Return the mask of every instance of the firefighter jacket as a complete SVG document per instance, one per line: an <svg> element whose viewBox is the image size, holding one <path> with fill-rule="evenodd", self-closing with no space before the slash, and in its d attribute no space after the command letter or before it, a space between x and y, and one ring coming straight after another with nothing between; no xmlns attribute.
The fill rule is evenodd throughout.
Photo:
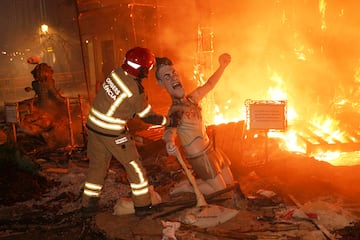
<svg viewBox="0 0 360 240"><path fill-rule="evenodd" d="M146 123L158 125L169 125L170 121L167 117L157 114L152 111L146 94L140 80L135 78L120 68L111 72L111 74L106 78L93 101L87 120L87 125L88 129L100 134L107 136L117 136L126 131L126 124L129 119L139 116Z"/></svg>

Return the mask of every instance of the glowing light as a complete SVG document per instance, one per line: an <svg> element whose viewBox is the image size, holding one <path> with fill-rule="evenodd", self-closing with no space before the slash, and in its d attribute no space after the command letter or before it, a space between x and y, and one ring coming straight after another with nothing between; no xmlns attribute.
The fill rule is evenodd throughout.
<svg viewBox="0 0 360 240"><path fill-rule="evenodd" d="M42 24L41 27L41 32L45 34L48 33L49 29L48 25L44 24Z"/></svg>

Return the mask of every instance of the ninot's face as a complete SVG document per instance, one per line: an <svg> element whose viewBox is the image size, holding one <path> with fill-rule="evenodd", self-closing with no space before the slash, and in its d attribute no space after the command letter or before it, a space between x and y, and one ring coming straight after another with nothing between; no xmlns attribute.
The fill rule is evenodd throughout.
<svg viewBox="0 0 360 240"><path fill-rule="evenodd" d="M158 80L160 85L165 88L170 95L175 98L180 98L184 97L185 93L181 80L178 74L173 66L169 65L162 65L158 70Z"/></svg>

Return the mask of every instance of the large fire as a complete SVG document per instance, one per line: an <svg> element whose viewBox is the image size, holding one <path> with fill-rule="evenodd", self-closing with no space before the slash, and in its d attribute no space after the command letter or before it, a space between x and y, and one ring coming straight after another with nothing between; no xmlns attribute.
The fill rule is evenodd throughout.
<svg viewBox="0 0 360 240"><path fill-rule="evenodd" d="M229 78L234 79L224 87L216 86L220 93L221 99L215 99L214 95L207 96L203 105L204 117L208 125L216 125L247 120L247 113L244 99L261 100L281 100L286 101L286 114L287 126L284 131L274 131L270 129L267 133L268 137L277 140L281 149L306 155L322 161L326 161L334 165L354 165L360 163L360 134L357 117L360 113L360 108L357 103L360 93L358 89L360 81L360 61L356 64L357 55L355 47L343 40L353 38L345 34L355 31L350 30L350 26L357 24L351 21L351 7L345 4L320 0L316 3L302 2L295 6L305 11L298 10L296 15L284 5L285 1L276 1L276 6L282 10L283 16L280 21L273 16L268 16L272 24L267 32L265 23L260 21L250 27L251 33L258 37L250 38L255 42L243 42L247 49L241 48L241 52L249 52L260 55L262 60L249 62L241 53L231 64L237 65ZM207 49L206 53L212 53L214 49ZM268 34L273 30L276 36ZM344 63L344 58L352 60ZM238 48L243 45L235 43ZM339 37L341 41L337 41L335 37Z"/></svg>
<svg viewBox="0 0 360 240"><path fill-rule="evenodd" d="M280 148L284 150L308 155L322 161L326 161L334 165L355 165L360 163L356 156L360 153L357 151L342 151L342 144L352 143L357 144L357 140L348 133L340 128L340 121L329 115L320 115L314 112L312 116L306 116L306 122L300 118L296 111L296 106L292 106L291 101L287 107L287 121L288 125L285 131L268 131L268 137L278 139ZM215 125L240 121L246 121L246 109L245 105L231 109L230 105L234 105L232 100L229 100L222 106L214 104L214 111L206 112L204 116L208 123ZM273 100L287 100L286 91L279 86L284 86L280 76L275 73L271 77L276 80L278 86L268 88L268 95L262 99ZM341 104L347 101L343 100L336 104ZM333 147L331 146L338 146L338 149Z"/></svg>

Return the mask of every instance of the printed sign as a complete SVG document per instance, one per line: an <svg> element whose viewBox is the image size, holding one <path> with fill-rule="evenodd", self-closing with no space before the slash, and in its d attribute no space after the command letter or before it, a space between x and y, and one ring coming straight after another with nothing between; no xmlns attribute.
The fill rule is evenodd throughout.
<svg viewBox="0 0 360 240"><path fill-rule="evenodd" d="M18 103L5 103L5 107L6 121L8 123L17 123L19 122L19 118Z"/></svg>
<svg viewBox="0 0 360 240"><path fill-rule="evenodd" d="M248 129L269 130L285 130L287 126L286 109L286 101L270 101L262 100L264 101L258 100L260 101L254 101L248 102L247 107L247 124Z"/></svg>

